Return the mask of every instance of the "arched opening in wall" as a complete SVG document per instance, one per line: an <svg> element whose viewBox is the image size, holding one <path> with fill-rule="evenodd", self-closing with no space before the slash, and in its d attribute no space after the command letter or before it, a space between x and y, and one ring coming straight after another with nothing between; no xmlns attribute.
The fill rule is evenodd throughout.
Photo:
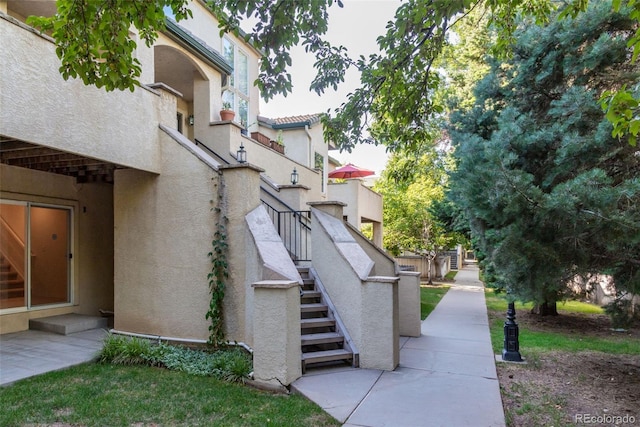
<svg viewBox="0 0 640 427"><path fill-rule="evenodd" d="M207 79L205 75L191 58L183 52L173 47L164 45L155 45L154 50L154 76L155 83L162 83L170 87L181 95L177 100L176 123L175 128L193 141L196 137L194 125L199 120L209 124L209 94L197 89Z"/></svg>

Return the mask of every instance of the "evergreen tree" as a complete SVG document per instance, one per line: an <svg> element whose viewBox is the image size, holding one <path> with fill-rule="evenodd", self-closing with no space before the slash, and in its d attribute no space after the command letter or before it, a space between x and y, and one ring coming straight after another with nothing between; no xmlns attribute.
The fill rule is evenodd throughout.
<svg viewBox="0 0 640 427"><path fill-rule="evenodd" d="M512 297L554 310L555 302L567 296L569 279L598 272L612 274L619 289L640 291L640 153L635 147L611 138L611 127L597 101L603 93L638 80L637 67L632 64L627 42L635 32L635 25L626 13L613 13L609 2L593 3L585 13L542 27L523 21L523 30L515 33L514 56L507 62L492 60L490 74L476 85L474 107L452 115L451 135L456 147L457 169L452 178L453 197L463 208L470 221L476 244L485 269L485 278L496 287L508 290Z"/></svg>

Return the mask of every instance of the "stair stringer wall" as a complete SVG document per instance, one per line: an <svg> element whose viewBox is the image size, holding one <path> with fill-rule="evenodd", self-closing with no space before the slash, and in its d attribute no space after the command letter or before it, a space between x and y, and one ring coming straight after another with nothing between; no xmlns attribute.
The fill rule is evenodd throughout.
<svg viewBox="0 0 640 427"><path fill-rule="evenodd" d="M303 281L293 262L290 257L288 252L276 230L264 206L261 205L246 215L245 219L256 251L258 272L253 274L256 281L263 280L293 280L302 285Z"/></svg>
<svg viewBox="0 0 640 427"><path fill-rule="evenodd" d="M245 220L247 227L247 242L245 247L246 267L245 285L248 295L246 302L245 312L249 315L246 320L248 326L252 324L253 302L251 284L267 280L296 281L300 286L304 283L298 272L272 222L264 206L260 205L246 215ZM251 328L247 328L247 342L251 344L253 340L253 332ZM299 312L299 305L292 309Z"/></svg>
<svg viewBox="0 0 640 427"><path fill-rule="evenodd" d="M313 267L322 281L328 294L360 353L360 366L364 368L392 370L399 364L398 277L375 275L375 263L350 233L344 222L340 203L326 202L312 205L312 217Z"/></svg>
<svg viewBox="0 0 640 427"><path fill-rule="evenodd" d="M403 336L419 337L421 333L420 292L420 272L404 272L400 271L397 263L394 258L373 242L365 237L359 230L347 221L345 224L351 234L364 250L375 262L374 274L378 276L395 276L399 277L398 286L398 304L399 334Z"/></svg>
<svg viewBox="0 0 640 427"><path fill-rule="evenodd" d="M336 332L341 333L344 337L344 348L351 352L353 354L352 367L359 367L359 351L355 343L338 312L333 302L327 292L317 272L314 268L310 268L310 275L314 280L316 289L322 293L322 300L327 305L329 313L329 317L334 319L336 323Z"/></svg>
<svg viewBox="0 0 640 427"><path fill-rule="evenodd" d="M374 261L374 271L371 273L380 276L397 276L399 272L399 268L394 258L389 255L385 251L363 235L356 227L345 221L345 227L355 240L363 249L366 254Z"/></svg>
<svg viewBox="0 0 640 427"><path fill-rule="evenodd" d="M349 234L341 220L312 207L312 249L313 257L312 264L325 287L327 293L335 305L337 313L343 321L357 348L362 349L362 302L360 289L362 281L366 279L373 268L373 262Z"/></svg>

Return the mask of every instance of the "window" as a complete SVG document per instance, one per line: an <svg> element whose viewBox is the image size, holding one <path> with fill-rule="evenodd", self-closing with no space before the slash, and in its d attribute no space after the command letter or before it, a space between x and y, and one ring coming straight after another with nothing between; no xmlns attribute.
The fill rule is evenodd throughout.
<svg viewBox="0 0 640 427"><path fill-rule="evenodd" d="M249 97L249 83L248 56L239 49L228 38L223 38L223 54L225 58L233 67L233 71L222 94L222 100L231 104L233 109L238 116L241 122L248 123Z"/></svg>
<svg viewBox="0 0 640 427"><path fill-rule="evenodd" d="M320 171L321 177L321 191L323 192L325 191L324 172L324 157L316 151L314 154L314 167L315 169Z"/></svg>

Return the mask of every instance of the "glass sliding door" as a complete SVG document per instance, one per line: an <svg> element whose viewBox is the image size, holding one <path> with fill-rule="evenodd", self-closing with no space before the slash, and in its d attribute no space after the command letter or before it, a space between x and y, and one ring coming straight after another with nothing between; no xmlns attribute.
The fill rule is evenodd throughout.
<svg viewBox="0 0 640 427"><path fill-rule="evenodd" d="M26 203L14 203L2 201L0 205L0 309L23 307L27 305L27 285L26 274L27 266L26 262L27 210Z"/></svg>
<svg viewBox="0 0 640 427"><path fill-rule="evenodd" d="M56 304L71 303L70 282L71 260L71 209L63 207L38 205L23 202L1 201L0 209L0 309L24 307L35 307Z"/></svg>
<svg viewBox="0 0 640 427"><path fill-rule="evenodd" d="M70 245L70 211L66 209L35 206L31 206L29 211L31 264L30 269L30 305L35 306L70 302L69 281Z"/></svg>

